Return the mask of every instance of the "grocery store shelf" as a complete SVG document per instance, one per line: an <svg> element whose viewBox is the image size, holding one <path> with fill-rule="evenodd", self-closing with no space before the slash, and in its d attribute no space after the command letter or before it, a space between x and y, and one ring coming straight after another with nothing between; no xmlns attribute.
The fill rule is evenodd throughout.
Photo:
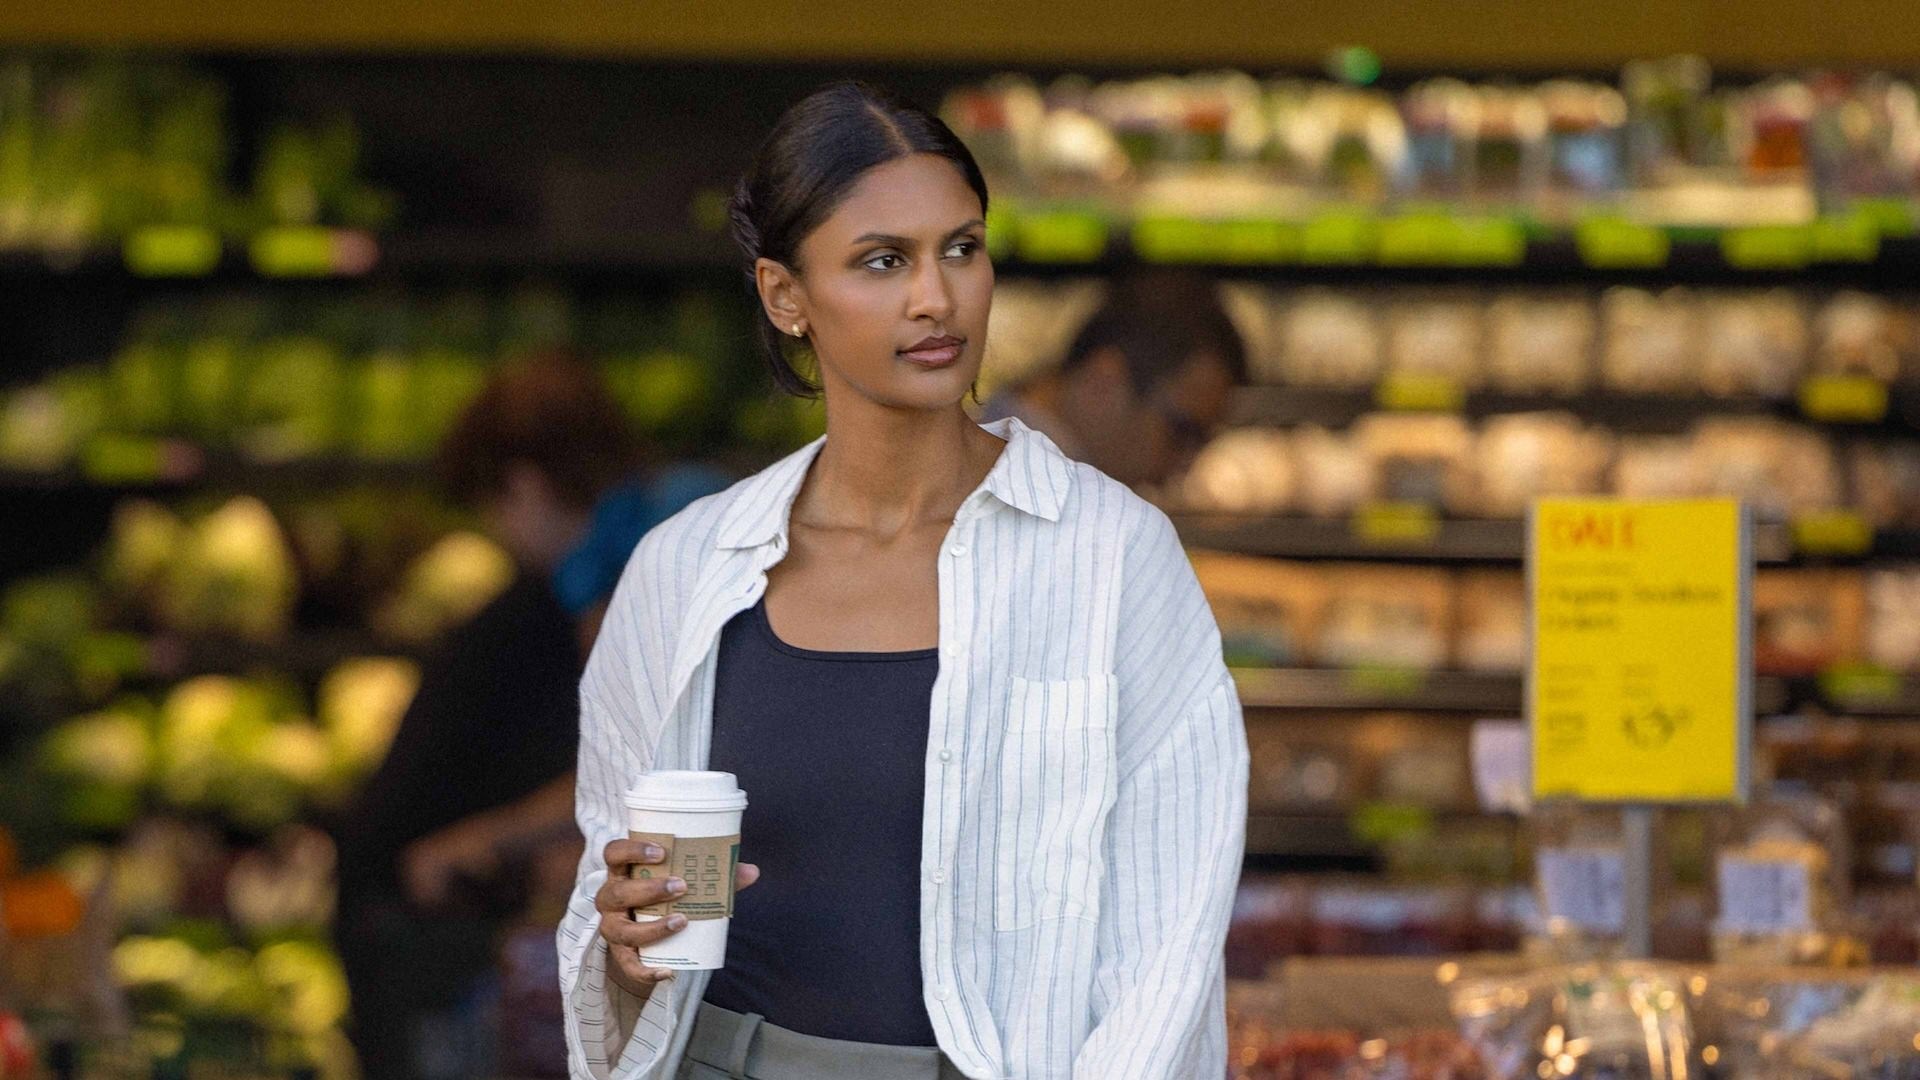
<svg viewBox="0 0 1920 1080"><path fill-rule="evenodd" d="M1124 215L1079 211L1060 214L1042 209L996 222L1012 239L994 244L996 268L1004 277L1047 277L1114 274L1155 266L1181 266L1227 278L1320 284L1409 281L1557 284L1641 282L1898 285L1920 271L1920 237L1888 234L1862 240L1849 224L1831 222L1747 230L1645 230L1667 236L1665 253L1656 259L1610 260L1583 249L1576 229L1503 219L1453 221L1388 213L1340 216L1341 247L1315 253L1299 243L1318 226L1312 221L1241 222L1183 221L1128 222ZM670 230L650 236L648 244L558 242L544 232L487 228L380 236L340 229L284 229L257 252L248 242L184 235L75 253L0 252L0 278L87 277L159 282L350 280L371 276L411 278L540 274L576 278L628 276L695 276L737 272L738 264L723 234L707 229ZM1233 253L1234 232L1250 230L1272 237L1272 245ZM1410 251L1390 237L1409 228L1437 232ZM1193 231L1172 248L1142 237L1142 228L1166 232ZM1734 254L1756 246L1741 240L1760 232L1758 256ZM1465 242L1448 242L1456 228Z"/></svg>
<svg viewBox="0 0 1920 1080"><path fill-rule="evenodd" d="M1170 515L1184 544L1190 548L1307 561L1346 561L1465 565L1519 565L1525 560L1525 524L1517 519L1447 519L1422 507L1404 504L1367 506L1347 520L1286 516L1248 516L1175 512ZM1826 545L1827 537L1805 534L1797 542L1816 545L1796 551L1796 530L1784 524L1762 523L1755 528L1755 559L1762 565L1781 565L1803 558L1854 562L1913 558L1920 554L1920 532L1894 531L1872 532L1858 549Z"/></svg>
<svg viewBox="0 0 1920 1080"><path fill-rule="evenodd" d="M1417 709L1421 711L1506 715L1518 714L1522 705L1523 689L1521 677L1511 674L1393 669L1273 668L1235 668L1233 672L1244 708L1251 709L1330 710L1376 710Z"/></svg>
<svg viewBox="0 0 1920 1080"><path fill-rule="evenodd" d="M1229 417L1233 424L1285 427L1308 424L1341 429L1363 416L1384 411L1454 413L1474 420L1506 414L1546 411L1567 412L1621 434L1681 434L1705 418L1753 416L1809 421L1850 433L1889 432L1909 435L1920 428L1920 384L1903 383L1888 387L1877 403L1869 403L1867 410L1842 417L1837 409L1816 400L1811 410L1797 398L1748 396L1727 398L1698 394L1633 394L1588 387L1575 395L1424 388L1428 401L1409 404L1392 383L1356 389L1294 386L1249 386L1235 392Z"/></svg>
<svg viewBox="0 0 1920 1080"><path fill-rule="evenodd" d="M136 463L129 467L104 469L71 467L46 472L0 468L0 495L11 492L60 494L75 491L107 491L127 494L158 493L187 489L234 489L331 487L355 484L406 485L430 482L433 474L427 463L414 461L374 461L341 457L318 458L268 463L254 462L235 455L187 448L185 453L168 453L163 460Z"/></svg>
<svg viewBox="0 0 1920 1080"><path fill-rule="evenodd" d="M1401 514L1373 516L1363 514L1347 521L1302 517L1263 517L1181 513L1172 516L1186 546L1229 552L1307 560L1344 560L1516 564L1524 557L1524 524L1517 520L1472 520Z"/></svg>
<svg viewBox="0 0 1920 1080"><path fill-rule="evenodd" d="M1247 816L1244 865L1249 869L1264 871L1319 871L1370 873L1379 871L1383 861L1378 845L1363 840L1354 832L1347 814L1334 808L1318 812L1252 812Z"/></svg>
<svg viewBox="0 0 1920 1080"><path fill-rule="evenodd" d="M1459 715L1463 718L1483 716L1518 716L1524 711L1524 683L1520 674L1380 668L1241 668L1233 669L1243 708L1250 710L1401 711ZM1754 683L1755 712L1761 716L1782 712L1796 700L1795 686L1782 679L1761 676ZM1919 687L1908 690L1920 704Z"/></svg>
<svg viewBox="0 0 1920 1080"><path fill-rule="evenodd" d="M199 638L168 634L152 636L145 641L147 663L142 682L159 685L203 675L245 675L261 672L302 680L315 680L346 660L364 657L417 657L420 649L384 642L365 630L342 628L330 630L299 630L276 642Z"/></svg>
<svg viewBox="0 0 1920 1080"><path fill-rule="evenodd" d="M1523 284L1602 282L1772 283L1781 282L1876 285L1892 283L1920 268L1920 237L1882 232L1862 221L1834 217L1804 224L1732 228L1668 228L1601 219L1572 226L1549 225L1517 217L1346 210L1307 220L1129 219L1123 209L1037 206L1007 216L1013 238L996 263L1004 272L1037 274L1112 273L1147 265L1179 265L1230 277L1320 284L1382 280L1481 281Z"/></svg>

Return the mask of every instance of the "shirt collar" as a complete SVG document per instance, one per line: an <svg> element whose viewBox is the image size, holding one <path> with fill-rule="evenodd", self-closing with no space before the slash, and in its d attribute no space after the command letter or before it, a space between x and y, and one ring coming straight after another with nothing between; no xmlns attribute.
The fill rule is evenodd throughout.
<svg viewBox="0 0 1920 1080"><path fill-rule="evenodd" d="M1051 439L1012 415L979 426L1009 443L981 485L982 489L1011 507L1049 521L1058 521L1073 477L1073 463ZM744 482L722 520L715 537L720 548L750 548L786 538L791 508L809 467L827 439L823 435Z"/></svg>

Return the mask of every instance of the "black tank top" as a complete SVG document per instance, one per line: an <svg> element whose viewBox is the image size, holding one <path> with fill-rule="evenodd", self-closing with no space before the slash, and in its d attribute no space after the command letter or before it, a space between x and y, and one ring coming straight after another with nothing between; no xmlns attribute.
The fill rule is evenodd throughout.
<svg viewBox="0 0 1920 1080"><path fill-rule="evenodd" d="M775 636L762 601L731 619L720 635L709 768L734 773L750 801L741 824L741 860L759 865L763 877L736 897L724 968L712 974L704 1000L794 1031L827 1038L903 1046L937 1046L924 1003L919 948L920 863L926 750L932 686L938 671L938 649L877 653L815 651L791 646Z"/></svg>

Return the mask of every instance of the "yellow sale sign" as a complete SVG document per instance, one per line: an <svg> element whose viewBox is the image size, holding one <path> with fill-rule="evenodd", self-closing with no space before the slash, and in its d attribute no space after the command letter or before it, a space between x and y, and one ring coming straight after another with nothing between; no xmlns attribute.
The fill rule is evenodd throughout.
<svg viewBox="0 0 1920 1080"><path fill-rule="evenodd" d="M1632 502L1607 500L1541 500L1529 520L1528 555L1532 647L1527 689L1535 797L1607 802L1743 801L1747 785L1751 690L1751 531L1745 511L1735 500Z"/></svg>

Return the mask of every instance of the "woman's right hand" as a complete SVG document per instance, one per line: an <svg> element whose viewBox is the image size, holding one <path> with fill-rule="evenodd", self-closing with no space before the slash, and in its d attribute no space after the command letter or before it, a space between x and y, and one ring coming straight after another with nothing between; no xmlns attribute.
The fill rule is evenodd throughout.
<svg viewBox="0 0 1920 1080"><path fill-rule="evenodd" d="M642 998L649 996L653 987L673 976L673 969L651 968L641 964L639 949L669 937L687 924L684 916L675 914L661 920L635 921L628 912L671 900L686 891L682 878L629 878L632 865L658 865L666 857L659 845L623 838L610 841L604 852L608 875L596 896L596 908L601 914L599 932L609 948L608 975L623 988ZM736 869L736 891L754 883L760 874L756 865L742 862Z"/></svg>

